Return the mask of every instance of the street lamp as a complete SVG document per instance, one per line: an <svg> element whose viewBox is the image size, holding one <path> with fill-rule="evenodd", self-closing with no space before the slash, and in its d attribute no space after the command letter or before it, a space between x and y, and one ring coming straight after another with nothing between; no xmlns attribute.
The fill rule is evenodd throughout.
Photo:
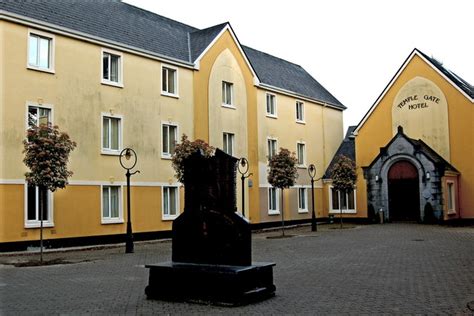
<svg viewBox="0 0 474 316"><path fill-rule="evenodd" d="M238 170L241 175L241 179L242 197L242 214L244 218L245 216L245 179L250 177L251 175L252 177L252 173L247 174L249 168L249 164L247 159L243 157L239 159L238 168Z"/></svg>
<svg viewBox="0 0 474 316"><path fill-rule="evenodd" d="M129 148L124 148L121 152L119 156L119 161L122 167L126 169L127 187L127 220L126 243L126 253L133 253L134 251L133 237L131 221L130 198L130 176L140 172L138 170L132 173L129 171L134 168L137 162L137 157L136 153L133 149Z"/></svg>
<svg viewBox="0 0 474 316"><path fill-rule="evenodd" d="M316 168L314 164L310 164L308 169L308 173L311 179L311 185L312 205L312 215L311 230L313 231L317 231L317 226L315 213L314 200L314 178L316 174Z"/></svg>

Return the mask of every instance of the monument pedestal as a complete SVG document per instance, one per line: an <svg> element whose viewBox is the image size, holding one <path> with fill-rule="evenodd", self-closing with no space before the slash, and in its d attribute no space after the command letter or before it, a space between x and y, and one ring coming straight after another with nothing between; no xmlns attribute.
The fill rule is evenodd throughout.
<svg viewBox="0 0 474 316"><path fill-rule="evenodd" d="M276 287L273 283L273 269L274 263L254 263L249 266L241 266L219 265L172 262L165 262L161 263L145 265L150 269L149 283L145 290L147 298L175 301L193 301L236 306L266 299L274 295Z"/></svg>

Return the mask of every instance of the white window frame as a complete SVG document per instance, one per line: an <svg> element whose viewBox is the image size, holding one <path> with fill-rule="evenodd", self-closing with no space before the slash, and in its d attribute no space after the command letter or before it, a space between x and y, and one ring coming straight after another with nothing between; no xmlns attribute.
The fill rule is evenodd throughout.
<svg viewBox="0 0 474 316"><path fill-rule="evenodd" d="M161 158L164 159L171 159L173 154L172 152L167 152L165 153L163 149L164 149L163 136L163 127L164 125L177 127L176 128L176 136L175 134L176 144L180 143L178 138L180 134L179 133L179 126L177 122L162 121L161 123L161 127L160 131L161 135L161 141L160 139L161 145Z"/></svg>
<svg viewBox="0 0 474 316"><path fill-rule="evenodd" d="M235 133L223 132L223 151L232 156L234 156L235 152ZM226 149L226 141L228 146L229 142L229 138L230 140L230 150L231 152L229 154L228 149L227 147ZM224 140L227 139L227 141Z"/></svg>
<svg viewBox="0 0 474 316"><path fill-rule="evenodd" d="M223 107L235 109L236 108L234 102L234 85L232 82L226 81L222 81L222 99L225 99L223 100L222 101L222 105ZM224 87L225 85L229 85L230 87L230 99L231 97L230 103L226 103L225 101L227 101L225 95Z"/></svg>
<svg viewBox="0 0 474 316"><path fill-rule="evenodd" d="M101 83L107 85L123 88L124 87L123 82L123 53L118 51L102 48L101 50L100 61L101 69L100 73ZM113 81L109 79L104 79L103 76L103 60L104 54L108 54L118 56L119 58L118 80L118 82ZM109 67L109 72L110 70L110 65ZM109 76L110 78L110 73Z"/></svg>
<svg viewBox="0 0 474 316"><path fill-rule="evenodd" d="M277 98L276 94L270 93L267 92L265 95L265 106L266 116L272 118L276 118L278 117L277 106ZM268 109L268 96L274 97L273 98L273 107L274 113L269 112Z"/></svg>
<svg viewBox="0 0 474 316"><path fill-rule="evenodd" d="M446 206L447 214L455 214L456 212L456 182L451 180L447 180L446 183L446 202L447 200ZM452 187L452 192L450 195L450 184ZM452 208L448 208L450 203L452 204Z"/></svg>
<svg viewBox="0 0 474 316"><path fill-rule="evenodd" d="M41 226L41 222L39 219L39 210L38 206L39 201L38 196L38 192L39 188L37 186L35 187L36 193L35 207L36 209L36 220L28 220L28 184L29 183L25 182L24 187L24 228L38 228ZM54 202L53 193L48 190L47 198L48 200L48 220L43 221L43 227L54 227Z"/></svg>
<svg viewBox="0 0 474 316"><path fill-rule="evenodd" d="M27 57L26 64L28 69L30 69L55 74L55 37L53 34L40 31L31 29L28 29L27 44ZM49 39L49 57L48 55L49 63L49 68L44 68L37 65L32 65L29 63L30 47L30 37L32 34L40 37Z"/></svg>
<svg viewBox="0 0 474 316"><path fill-rule="evenodd" d="M267 158L269 162L273 156L273 155L278 154L278 139L273 137L267 137L267 147L266 152L267 150ZM269 145L270 141L274 141L275 143L275 153L270 156L270 152L269 147L270 147Z"/></svg>
<svg viewBox="0 0 474 316"><path fill-rule="evenodd" d="M50 112L50 122L52 123L54 122L53 117L54 119L53 113L54 115L53 106L54 105L48 104L39 104L35 102L31 102L29 101L27 102L26 103L26 108L25 125L25 129L28 129L30 126L28 122L29 122L29 108L32 107L40 109L40 108L44 109L48 109Z"/></svg>
<svg viewBox="0 0 474 316"><path fill-rule="evenodd" d="M295 114L296 122L299 123L305 124L305 106L304 102L297 100L296 99L295 106ZM298 118L298 105L301 105L301 118Z"/></svg>
<svg viewBox="0 0 474 316"><path fill-rule="evenodd" d="M165 186L162 186L161 190L162 192L161 197L162 195L162 220L173 220L177 218L180 214L180 194L179 185L169 185ZM168 214L165 214L165 188L169 188L168 189L172 188L176 190L176 196L175 194L176 202L175 200L176 210L176 214L172 215ZM167 204L170 205L170 203Z"/></svg>
<svg viewBox="0 0 474 316"><path fill-rule="evenodd" d="M268 215L279 215L280 213L280 190L277 188L273 187L269 187L267 191L267 199L268 211ZM275 204L276 209L271 209L270 206L270 195L272 190L275 190L275 192L276 206Z"/></svg>
<svg viewBox="0 0 474 316"><path fill-rule="evenodd" d="M329 214L338 214L341 212L339 208L335 209L334 209L332 201L332 192L334 187L332 186L333 185L329 186L329 193L328 191L329 197L329 205L330 207ZM342 213L345 214L356 214L357 212L357 207L356 203L357 201L356 197L357 197L356 193L356 189L354 187L353 191L354 201L354 209L342 209ZM349 205L348 200L348 195L346 192L346 205ZM339 202L340 204L340 199Z"/></svg>
<svg viewBox="0 0 474 316"><path fill-rule="evenodd" d="M108 184L106 185L101 185L100 188L100 200L101 206L100 208L101 224L119 224L124 223L123 210L123 186L119 185L116 185ZM114 187L118 188L118 198L119 202L118 205L119 209L119 213L117 218L113 217L104 217L104 213L103 196L103 192L104 188L111 188L109 187ZM109 205L110 207L110 202ZM110 214L110 209L109 212Z"/></svg>
<svg viewBox="0 0 474 316"><path fill-rule="evenodd" d="M297 189L297 193L298 199L297 197L298 203L298 213L308 213L308 189L304 187L298 187ZM301 208L300 190L303 190L304 192L303 199L304 197L304 204L305 208Z"/></svg>
<svg viewBox="0 0 474 316"><path fill-rule="evenodd" d="M112 113L107 113L103 112L105 113L101 113L100 123L101 129L100 138L101 154L108 155L119 155L121 151L123 148L123 115L119 115ZM112 149L104 148L103 140L104 126L104 118L118 119L119 121L119 137L118 142L119 146L118 150Z"/></svg>
<svg viewBox="0 0 474 316"><path fill-rule="evenodd" d="M298 141L296 146L297 160L297 167L302 168L306 168L306 143L302 141ZM303 147L303 155L302 159L303 161L301 165L299 162L300 158L299 147L301 144Z"/></svg>
<svg viewBox="0 0 474 316"><path fill-rule="evenodd" d="M161 95L166 96L177 98L179 98L179 79L178 81L179 75L179 69L176 67L167 64L163 64L161 65L160 78L161 76L160 85ZM163 80L167 80L168 76L165 77L167 78L163 78L163 69L165 69L174 70L175 74L174 79L175 92L173 93L163 90ZM166 82L167 88L168 86L168 82Z"/></svg>

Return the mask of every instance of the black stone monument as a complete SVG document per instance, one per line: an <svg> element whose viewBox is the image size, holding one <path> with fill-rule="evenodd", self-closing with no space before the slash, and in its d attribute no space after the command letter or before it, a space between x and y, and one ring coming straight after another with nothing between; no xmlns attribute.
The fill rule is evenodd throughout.
<svg viewBox="0 0 474 316"><path fill-rule="evenodd" d="M183 213L173 222L172 243L172 261L146 265L150 270L149 283L145 290L148 299L207 302L229 305L241 305L265 299L274 295L276 287L273 283L273 263L251 263L251 232L249 223L236 212L236 167L239 160L218 149L213 157L205 159L199 151L192 155L184 161L185 208Z"/></svg>

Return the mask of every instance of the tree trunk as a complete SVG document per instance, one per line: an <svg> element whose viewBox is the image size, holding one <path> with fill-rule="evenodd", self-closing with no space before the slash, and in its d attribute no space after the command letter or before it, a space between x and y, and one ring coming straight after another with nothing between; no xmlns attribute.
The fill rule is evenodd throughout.
<svg viewBox="0 0 474 316"><path fill-rule="evenodd" d="M282 236L285 236L284 223L284 206L283 201L284 203L283 196L283 191L285 190L281 189L281 210L282 226Z"/></svg>

